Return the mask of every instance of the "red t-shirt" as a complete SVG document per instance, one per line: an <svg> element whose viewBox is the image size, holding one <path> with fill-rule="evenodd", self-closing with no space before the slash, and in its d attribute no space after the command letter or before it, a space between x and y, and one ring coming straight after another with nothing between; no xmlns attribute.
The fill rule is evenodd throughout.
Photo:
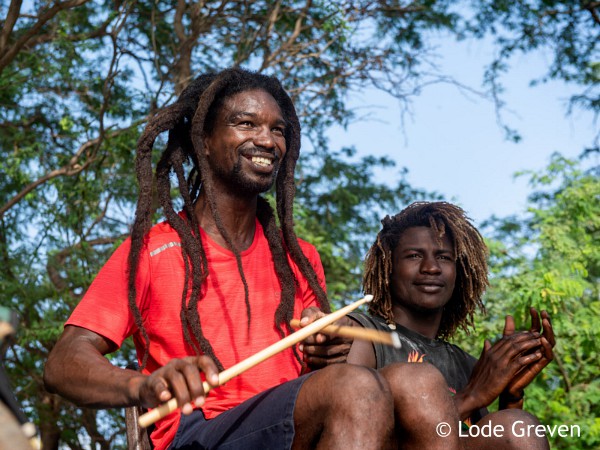
<svg viewBox="0 0 600 450"><path fill-rule="evenodd" d="M244 289L233 253L217 244L201 230L202 238L208 261L209 275L203 288L206 295L197 303L203 332L224 367L228 368L280 340L274 321L275 312L280 302L281 287L275 271L271 253L260 223L256 220L256 230L253 242L249 248L241 253L243 268L249 291L251 318L249 328L244 295ZM180 319L181 301L184 277L184 268L179 235L164 221L151 229L142 250L136 283L137 289L137 300L150 341L148 362L144 373L151 373L172 359L194 355L194 351L185 341ZM66 324L83 327L104 336L120 346L126 337L132 335L140 359L143 353L143 339L136 326L127 301L127 262L130 246L129 238L115 252L99 273L82 300L70 317ZM206 417L210 419L264 390L299 376L301 368L292 351L288 349L270 358L211 392L202 408ZM174 413L158 423L151 437L157 450L166 449L173 439L179 423L179 413ZM294 263L289 259L297 281L294 317L299 317L303 309L317 304L316 296ZM301 248L313 266L321 285L325 287L323 267L316 249L305 241L300 241Z"/></svg>

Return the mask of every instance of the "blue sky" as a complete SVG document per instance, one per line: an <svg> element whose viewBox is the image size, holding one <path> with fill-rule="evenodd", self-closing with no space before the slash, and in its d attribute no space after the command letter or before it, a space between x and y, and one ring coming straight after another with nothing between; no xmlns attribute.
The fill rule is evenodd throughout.
<svg viewBox="0 0 600 450"><path fill-rule="evenodd" d="M592 142L599 129L591 112L577 111L571 116L566 115L568 98L576 89L558 81L530 87L530 80L543 76L550 62L549 56L538 53L512 58L509 73L501 79L506 89L503 95L507 107L503 114L505 122L520 133L523 141L516 143L506 140L502 128L497 124L495 107L491 101L472 95L466 95L453 86L447 84L430 86L412 100L412 110L402 123L400 109L396 100L378 92L371 91L352 95L351 103L361 107L372 106L372 119L351 124L346 131L338 127L330 133L332 148L354 145L360 154L390 155L400 167L408 167L408 180L412 186L436 191L462 206L477 225L494 214L501 217L525 212L526 199L530 191L525 178L514 179L515 172L523 170L541 170L546 166L552 153L557 151L566 156L575 157ZM462 42L446 41L438 49L442 71L475 89L483 90L482 84L484 67L492 58L492 46L482 41ZM381 179L393 181L397 174L396 170L381 173Z"/></svg>

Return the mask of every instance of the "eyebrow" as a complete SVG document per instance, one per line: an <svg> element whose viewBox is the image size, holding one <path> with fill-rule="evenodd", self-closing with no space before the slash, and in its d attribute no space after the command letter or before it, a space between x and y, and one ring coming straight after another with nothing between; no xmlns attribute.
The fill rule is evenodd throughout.
<svg viewBox="0 0 600 450"><path fill-rule="evenodd" d="M257 113L242 111L235 111L237 112L233 112L227 117L227 121L230 122L234 121L241 118L247 117L254 118L258 117ZM286 126L287 126L287 122L282 118L277 120L277 125Z"/></svg>
<svg viewBox="0 0 600 450"><path fill-rule="evenodd" d="M413 247L409 247L401 249L401 252L407 252L412 251L423 252L426 250L422 247L421 247L411 246ZM450 248L437 248L435 252L436 254L441 253L449 253L454 254L454 250Z"/></svg>

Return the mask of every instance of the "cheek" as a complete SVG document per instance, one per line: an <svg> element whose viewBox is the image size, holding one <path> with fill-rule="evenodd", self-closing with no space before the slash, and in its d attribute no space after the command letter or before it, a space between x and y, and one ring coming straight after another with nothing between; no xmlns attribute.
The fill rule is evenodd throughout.
<svg viewBox="0 0 600 450"><path fill-rule="evenodd" d="M400 268L396 267L392 272L390 276L390 287L392 291L398 294L403 293L401 292L406 292L406 286L409 282L410 278L410 273L404 268L400 267Z"/></svg>
<svg viewBox="0 0 600 450"><path fill-rule="evenodd" d="M281 159L283 159L287 153L287 149L286 144L284 139L282 143L278 143L277 145L281 153Z"/></svg>
<svg viewBox="0 0 600 450"><path fill-rule="evenodd" d="M453 292L456 284L457 278L456 274L456 270L452 270L448 273L447 282L448 286L451 287L452 292Z"/></svg>

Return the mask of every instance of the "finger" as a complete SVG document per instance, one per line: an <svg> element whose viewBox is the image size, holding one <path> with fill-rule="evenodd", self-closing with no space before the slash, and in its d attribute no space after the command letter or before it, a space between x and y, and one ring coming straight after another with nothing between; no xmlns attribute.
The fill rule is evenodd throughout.
<svg viewBox="0 0 600 450"><path fill-rule="evenodd" d="M556 343L555 337L553 329L550 318L547 312L543 310L542 315L543 335L548 341L553 348Z"/></svg>
<svg viewBox="0 0 600 450"><path fill-rule="evenodd" d="M170 387L170 389L177 400L177 404L182 406L192 401L192 397L188 386L187 381L182 371L185 370L183 367L179 367L180 371L178 370L170 372L168 380Z"/></svg>
<svg viewBox="0 0 600 450"><path fill-rule="evenodd" d="M541 340L542 349L544 353L544 356L548 361L549 362L554 359L553 354L553 346L544 336Z"/></svg>
<svg viewBox="0 0 600 450"><path fill-rule="evenodd" d="M162 402L169 401L172 397L167 381L161 377L149 377L147 381L150 384L149 389L153 394L154 399L152 402L153 404L149 407L153 407Z"/></svg>
<svg viewBox="0 0 600 450"><path fill-rule="evenodd" d="M329 336L325 335L321 333L317 333L310 336L303 340L301 345L321 345L325 343L330 339Z"/></svg>
<svg viewBox="0 0 600 450"><path fill-rule="evenodd" d="M205 357L194 357L189 359L189 363L184 365L181 369L181 373L187 386L187 394L190 400L182 406L182 412L187 415L193 411L193 408L190 402L193 400L196 406L200 407L204 404L205 394L200 373L202 363L199 358L207 358ZM211 379L213 379L213 375L211 375ZM217 384L218 382L218 376L217 378Z"/></svg>
<svg viewBox="0 0 600 450"><path fill-rule="evenodd" d="M310 307L303 310L301 314L300 326L303 327L326 315L322 311L315 307Z"/></svg>
<svg viewBox="0 0 600 450"><path fill-rule="evenodd" d="M323 358L335 358L346 355L350 352L351 345L345 344L322 346L317 345L313 346L303 345L303 352L306 358L316 357Z"/></svg>
<svg viewBox="0 0 600 450"><path fill-rule="evenodd" d="M528 332L520 332L513 335L503 337L493 345L489 352L491 357L495 359L508 361L513 359L522 354L528 353L541 345L540 341L540 337L533 333Z"/></svg>
<svg viewBox="0 0 600 450"><path fill-rule="evenodd" d="M486 339L484 342L484 348L483 346L482 357L485 353L489 352L492 346L491 342L490 341Z"/></svg>
<svg viewBox="0 0 600 450"><path fill-rule="evenodd" d="M531 320L531 324L530 331L534 332L539 332L541 331L541 327L540 318L538 312L535 307L530 307Z"/></svg>
<svg viewBox="0 0 600 450"><path fill-rule="evenodd" d="M505 319L505 324L503 332L504 337L505 336L509 336L514 334L515 328L514 319L511 315L507 315Z"/></svg>
<svg viewBox="0 0 600 450"><path fill-rule="evenodd" d="M525 367L530 365L541 359L542 359L543 354L541 350L538 350L534 352L526 355L523 355L513 360L518 366Z"/></svg>
<svg viewBox="0 0 600 450"><path fill-rule="evenodd" d="M205 374L205 379L211 386L215 387L219 385L219 371L214 361L210 357L206 356L197 357L196 366L199 370ZM202 392L204 391L202 388Z"/></svg>

